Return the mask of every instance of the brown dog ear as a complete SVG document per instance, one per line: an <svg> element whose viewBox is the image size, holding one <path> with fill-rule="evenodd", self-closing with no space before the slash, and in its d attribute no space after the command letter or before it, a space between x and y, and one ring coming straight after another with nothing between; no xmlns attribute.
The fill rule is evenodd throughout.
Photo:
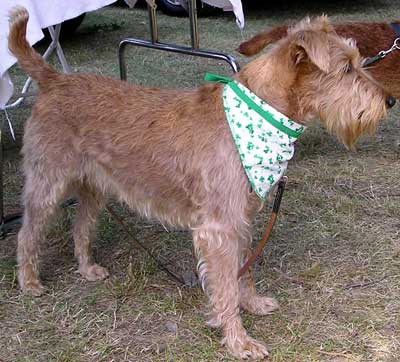
<svg viewBox="0 0 400 362"><path fill-rule="evenodd" d="M270 30L259 33L250 39L240 44L236 50L240 53L246 56L252 56L259 53L260 51L268 45L276 42L287 35L287 31L288 27L285 25L283 26L276 27Z"/></svg>
<svg viewBox="0 0 400 362"><path fill-rule="evenodd" d="M330 59L328 38L328 34L324 32L317 31L311 30L301 30L293 33L293 55L295 64L298 64L306 60L308 60L318 67L321 70L326 73L328 73L330 68Z"/></svg>

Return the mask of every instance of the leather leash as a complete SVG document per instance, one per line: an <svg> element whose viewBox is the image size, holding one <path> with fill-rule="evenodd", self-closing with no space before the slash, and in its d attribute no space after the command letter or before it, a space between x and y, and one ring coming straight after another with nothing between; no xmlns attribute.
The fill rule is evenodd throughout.
<svg viewBox="0 0 400 362"><path fill-rule="evenodd" d="M133 243L135 244L149 255L157 264L159 268L165 272L176 281L181 284L184 285L186 284L184 280L168 269L164 262L162 262L145 246L140 242L136 240L132 233L121 218L117 215L109 205L105 205L105 207L108 212L123 229L127 235L131 238Z"/></svg>
<svg viewBox="0 0 400 362"><path fill-rule="evenodd" d="M275 197L271 215L268 223L260 241L249 258L241 268L238 273L238 279L246 273L259 255L260 255L274 227L279 211L282 198L288 178L285 175L279 182L277 191ZM132 233L121 218L117 215L109 205L104 206L108 212L123 229L127 235L131 238L133 243L148 254L157 264L159 268L165 272L176 281L183 285L187 284L183 279L168 269L164 262L160 261L147 247L137 240L135 238Z"/></svg>
<svg viewBox="0 0 400 362"><path fill-rule="evenodd" d="M238 273L238 279L246 273L259 255L260 255L271 233L275 224L280 208L280 206L283 195L287 181L287 177L283 176L279 182L277 191L275 197L271 216L260 241L254 250L252 254L241 268Z"/></svg>

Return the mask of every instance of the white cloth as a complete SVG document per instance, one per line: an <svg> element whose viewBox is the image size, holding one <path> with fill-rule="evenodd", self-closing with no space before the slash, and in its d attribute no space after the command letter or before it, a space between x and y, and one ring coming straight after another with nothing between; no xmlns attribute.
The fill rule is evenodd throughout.
<svg viewBox="0 0 400 362"><path fill-rule="evenodd" d="M243 29L245 24L244 17L243 9L241 0L201 0L202 2L215 7L221 8L225 11L233 11L236 18L236 22L240 29ZM125 0L125 4L126 3L132 8L134 7L138 0ZM180 4L187 9L187 2L190 0L180 0ZM146 0L149 3L153 3L151 2L155 0Z"/></svg>
<svg viewBox="0 0 400 362"><path fill-rule="evenodd" d="M241 0L201 0L202 2L212 6L217 7L223 9L223 11L233 11L236 18L236 22L240 29L242 30L243 29L245 24L244 17L243 9ZM190 0L180 0L181 5L187 9L187 2ZM136 0L125 0L128 1L138 1Z"/></svg>
<svg viewBox="0 0 400 362"><path fill-rule="evenodd" d="M7 70L16 62L16 58L12 56L8 50L7 39L9 31L8 15L10 10L17 5L25 6L30 14L27 31L27 38L31 46L44 37L42 29L47 27L78 16L83 13L95 10L115 2L117 0L75 0L67 1L63 0L59 1L55 0L0 0L0 108L4 107L6 103L12 95L12 84L9 78L6 74Z"/></svg>
<svg viewBox="0 0 400 362"><path fill-rule="evenodd" d="M215 7L221 8L225 11L233 11L236 18L236 22L240 29L243 29L245 24L243 9L241 0L202 0L203 2Z"/></svg>
<svg viewBox="0 0 400 362"><path fill-rule="evenodd" d="M7 71L0 76L0 109L3 109L5 105L11 97L14 91L14 89L13 84L9 75Z"/></svg>

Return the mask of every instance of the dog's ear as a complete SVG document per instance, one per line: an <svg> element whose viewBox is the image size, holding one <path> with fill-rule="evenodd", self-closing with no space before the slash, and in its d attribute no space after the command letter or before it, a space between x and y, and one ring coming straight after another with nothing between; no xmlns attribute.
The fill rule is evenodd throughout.
<svg viewBox="0 0 400 362"><path fill-rule="evenodd" d="M276 27L270 30L259 33L250 39L240 44L236 50L240 53L246 56L252 56L257 54L268 45L274 43L283 38L287 35L287 31L288 27L285 25L283 26Z"/></svg>
<svg viewBox="0 0 400 362"><path fill-rule="evenodd" d="M292 54L295 64L299 64L305 61L309 61L318 67L322 72L328 73L330 68L330 60L329 47L328 34L324 32L311 30L301 30L293 33Z"/></svg>
<svg viewBox="0 0 400 362"><path fill-rule="evenodd" d="M307 17L288 30L288 34L293 37L292 40L294 45L293 47L294 51L293 52L295 63L297 64L303 61L308 60L314 64L321 70L326 73L329 72L330 65L329 44L329 34L336 33L326 14L312 19Z"/></svg>

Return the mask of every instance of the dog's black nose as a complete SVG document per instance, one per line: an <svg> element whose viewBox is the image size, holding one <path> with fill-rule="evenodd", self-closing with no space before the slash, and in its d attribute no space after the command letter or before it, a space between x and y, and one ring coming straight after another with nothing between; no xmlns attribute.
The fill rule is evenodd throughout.
<svg viewBox="0 0 400 362"><path fill-rule="evenodd" d="M390 108L391 108L395 105L396 101L396 99L394 97L390 96L389 96L386 101L387 106Z"/></svg>

